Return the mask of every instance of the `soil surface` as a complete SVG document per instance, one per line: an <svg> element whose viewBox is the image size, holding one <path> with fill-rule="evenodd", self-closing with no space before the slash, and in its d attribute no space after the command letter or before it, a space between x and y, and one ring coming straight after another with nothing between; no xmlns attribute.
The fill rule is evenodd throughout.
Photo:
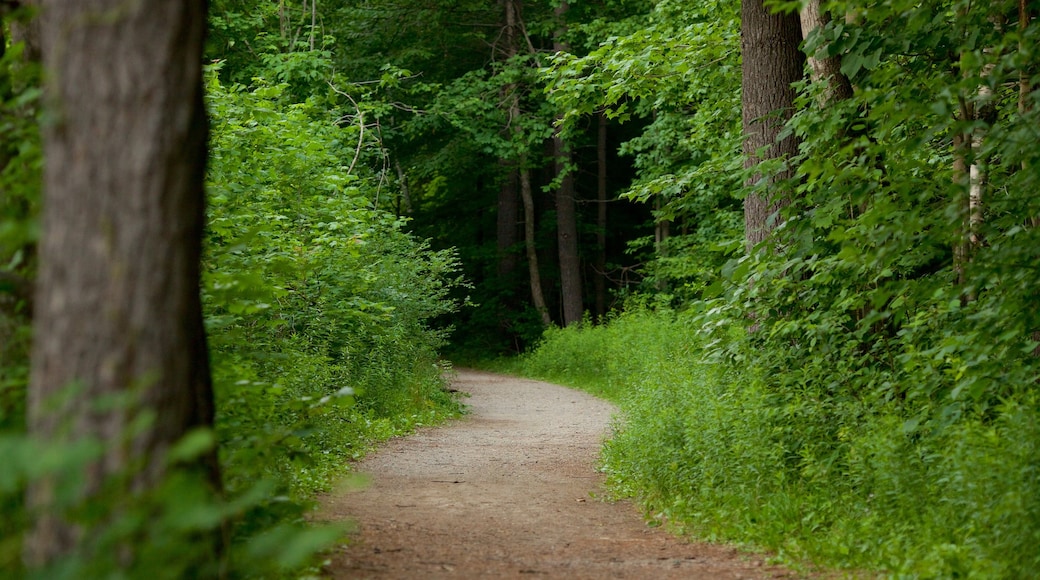
<svg viewBox="0 0 1040 580"><path fill-rule="evenodd" d="M729 547L691 543L646 525L638 510L628 502L603 502L603 476L595 470L598 453L616 409L609 403L558 385L470 370L459 370L453 388L469 394L470 414L457 421L390 442L356 466L371 479L368 487L333 494L322 503L324 518L356 521L358 528L349 545L338 550L327 570L333 578L531 578L602 579L606 578L677 579L785 578L793 575Z"/></svg>

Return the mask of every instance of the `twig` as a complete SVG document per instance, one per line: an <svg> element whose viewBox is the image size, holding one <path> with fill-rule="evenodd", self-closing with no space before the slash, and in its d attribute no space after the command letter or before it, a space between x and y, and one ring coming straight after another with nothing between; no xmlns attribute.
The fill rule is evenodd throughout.
<svg viewBox="0 0 1040 580"><path fill-rule="evenodd" d="M365 127L363 114L357 102L347 93L339 89L329 81L329 86L337 93L347 98L354 106L358 114L358 124L360 131L358 142L353 160L347 170L347 175L351 174L360 156L365 132Z"/></svg>

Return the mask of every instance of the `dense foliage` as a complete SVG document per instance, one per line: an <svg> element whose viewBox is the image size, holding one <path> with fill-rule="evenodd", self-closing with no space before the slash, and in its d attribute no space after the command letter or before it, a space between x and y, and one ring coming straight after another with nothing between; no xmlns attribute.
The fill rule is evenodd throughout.
<svg viewBox="0 0 1040 580"><path fill-rule="evenodd" d="M836 62L851 94L835 97L828 80L806 73L784 135L799 139L799 155L745 169L741 113L741 1L611 0L595 3L374 0L362 3L211 1L209 103L213 119L204 297L220 408L216 433L231 499L212 510L220 517L170 522L171 535L210 532L224 520L237 521L238 557L268 571L277 564L254 556L277 544L282 565L303 562L325 536L298 534L302 500L370 441L458 411L440 388L441 367L435 353L456 324L455 350L486 356L525 349L543 333L545 318L564 323L557 212L563 181L573 178L582 298L590 314L579 328L550 329L522 364L527 373L577 383L620 402L625 413L603 462L617 494L638 498L652 517L699 536L769 547L788 560L929 577L1024 577L1040 566L1038 344L1040 337L1040 197L1038 14L1030 2L855 0L766 2L779 11L819 4L829 17L803 40L806 56ZM40 473L21 432L31 309L21 283L33 276L39 161L36 74L10 42L3 56L0 170L0 429L14 469L0 474L1 563L14 562L25 517L18 498L26 477ZM783 197L783 209L768 218L771 237L758 248L747 248L741 204L750 195ZM56 450L46 469L74 473L91 449ZM518 209L524 179L534 191L530 218ZM188 456L214 442L200 434L177 452ZM546 313L532 303L536 288L545 292ZM563 159L554 137L572 153Z"/></svg>
<svg viewBox="0 0 1040 580"><path fill-rule="evenodd" d="M21 536L34 518L22 504L26 482L47 476L56 480L67 518L99 531L82 543L79 551L38 575L46 578L217 576L201 537L218 533L230 540L220 574L269 577L314 564L314 554L341 536L341 527L317 527L307 522L315 493L324 490L375 442L460 413L462 407L443 387L448 366L438 356L450 328L430 321L455 311L459 303L448 294L464 289L453 250L436 251L406 231L406 221L383 208L379 198L386 185L367 163L383 154L355 123L341 123L327 80L328 51L291 51L273 42L259 58L245 63L217 62L206 76L211 128L203 297L217 403L216 433L194 432L169 453L168 462L185 461L217 446L225 490L222 498L212 497L199 477L178 473L152 491L130 499L96 492L86 504L80 501L81 470L101 452L97 442L84 440L65 447L34 440L24 434L25 393L28 374L30 305L14 283L32 279L40 163L37 129L37 66L21 61L21 44L12 45L3 58L3 198L0 202L0 260L2 313L0 325L0 451L6 463L0 478L0 569L19 574ZM132 563L119 554L128 541L143 548ZM132 392L125 398L97 404L133 405ZM145 415L133 429L147 429L152 421ZM220 81L219 74L246 82Z"/></svg>
<svg viewBox="0 0 1040 580"><path fill-rule="evenodd" d="M736 254L720 269L698 268L702 255L669 256L708 282L681 304L682 315L628 313L602 327L554 331L524 364L530 373L596 385L621 401L625 420L606 452L605 466L619 494L639 497L650 514L702 537L749 542L793 559L925 577L1027 577L1040 566L1040 492L1037 475L1040 414L1035 387L1038 377L1036 288L1040 287L1037 186L1037 22L1018 3L925 2L823 2L837 17L808 37L804 46L808 55L838 57L854 89L851 99L828 101L826 83L805 81L789 128L802 142L794 181L779 189L794 191L763 251ZM606 44L585 59L561 60L559 90L564 99L611 107L629 98L647 98L640 70L651 62L639 35ZM696 20L685 28L698 39L675 48L701 79L704 48L718 39ZM679 190L678 203L693 205L717 179ZM682 138L697 143L718 143L720 133L695 129ZM745 186L730 181L728 195L739 198L768 179ZM733 162L733 150L716 149L711 164ZM613 93L584 88L604 85L614 81ZM737 37L733 23L723 37Z"/></svg>
<svg viewBox="0 0 1040 580"><path fill-rule="evenodd" d="M602 467L616 496L638 499L650 521L705 540L738 542L773 551L781 561L800 567L809 563L922 577L1028 577L1037 564L1038 485L1034 470L1040 455L1037 426L1040 415L1030 397L1005 402L991 420L977 416L925 426L897 405L821 396L809 387L777 389L775 377L760 363L760 346L751 342L741 328L718 326L715 315L632 311L601 326L550 331L539 349L513 367L529 375L575 385L612 399L621 405L622 419L605 449Z"/></svg>

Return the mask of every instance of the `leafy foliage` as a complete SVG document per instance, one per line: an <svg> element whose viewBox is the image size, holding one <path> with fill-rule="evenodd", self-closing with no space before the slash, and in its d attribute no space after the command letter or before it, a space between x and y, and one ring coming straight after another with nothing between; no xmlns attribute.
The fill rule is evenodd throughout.
<svg viewBox="0 0 1040 580"><path fill-rule="evenodd" d="M626 417L605 454L605 466L619 494L640 498L651 516L702 537L747 542L776 550L782 558L924 577L1026 577L1040 564L1036 543L1040 528L1036 502L1037 346L1037 201L1036 98L1036 19L1018 20L1017 3L925 2L824 2L836 18L805 40L808 54L838 57L855 90L847 101L826 101L824 83L803 82L797 113L786 128L802 140L792 198L766 251L739 256L739 240L713 239L721 260L705 262L704 249L658 255L658 273L690 284L679 314L625 314L601 328L553 331L523 365L530 372L592 385L622 402ZM556 61L554 97L572 108L605 106L622 116L632 107L626 96L647 98L676 89L648 72L677 63L703 63L704 43L668 44L667 37L647 42L619 37L582 58L561 57ZM660 200L663 207L688 207L695 220L715 219L704 193L719 182L737 199L746 194L735 148L707 150L706 167L725 168L733 182L702 175ZM691 132L660 139L665 152L684 142L719 142L720 131L691 123ZM736 68L695 68L694 82L714 78L709 87L734 86ZM660 286L641 302L661 304ZM666 60L654 56L667 47L677 53ZM702 160L693 150L678 159Z"/></svg>
<svg viewBox="0 0 1040 580"><path fill-rule="evenodd" d="M1003 403L995 420L975 413L944 427L923 428L894 402L872 399L868 405L854 398L822 394L809 383L780 389L760 360L759 349L740 327L720 325L716 313L631 312L614 319L608 325L550 331L539 349L519 361L518 369L529 375L576 385L619 402L623 413L603 454L603 466L616 496L638 498L651 522L713 541L738 541L770 549L790 565L806 561L924 577L1023 577L1036 568L1040 487L1036 480L1038 414L1034 396Z"/></svg>
<svg viewBox="0 0 1040 580"><path fill-rule="evenodd" d="M372 206L377 183L348 173L343 163L352 153L357 127L339 128L314 99L293 104L284 84L224 87L213 74L207 90L214 118L213 151L209 176L211 199L204 293L218 399L218 433L227 474L224 481L232 491L249 489L257 479L271 479L277 490L299 501L327 486L331 476L342 471L344 459L360 457L373 439L385 438L458 412L459 407L442 389L444 369L435 352L443 344L444 332L430 329L426 322L455 308L447 293L461 282L454 275L458 263L450 251L435 252L402 231L403 222ZM262 519L304 513L284 502L262 517L255 514L246 526L264 525Z"/></svg>
<svg viewBox="0 0 1040 580"><path fill-rule="evenodd" d="M202 292L217 401L216 430L192 433L167 453L166 461L178 465L218 448L226 495L216 496L205 474L178 469L153 488L131 497L82 488L80 471L100 455L102 442L83 440L67 446L26 437L23 419L28 368L28 316L13 319L3 310L4 346L0 366L0 450L9 461L0 479L0 567L14 575L27 574L48 578L217 576L268 577L297 574L313 565L315 554L341 538L342 527L315 526L307 521L314 493L325 489L374 443L462 412L460 404L443 388L448 365L436 355L451 328L430 323L457 310L457 301L448 295L463 288L454 251L435 250L405 231L406 222L378 207L384 182L363 163L382 154L354 123L340 123L328 109L331 99L324 75L330 54L318 50L276 55L228 74L235 78L248 73L250 85L220 83L217 72L231 65L221 62L207 76L207 97L212 123L208 178L209 204ZM15 186L1 204L0 245L7 270L31 276L40 162L35 105L38 92L30 70L16 80L22 92L4 96L4 182ZM23 504L26 484L45 478L55 483L66 518L92 531L73 552L46 570L21 570L21 536L37 516ZM230 18L227 30L240 32L263 21L241 15ZM204 549L215 534L231 541L220 558ZM2 71L21 74L16 51L7 51ZM142 416L133 429L148 429L154 418ZM137 465L113 479L135 478ZM132 561L121 547L135 545Z"/></svg>

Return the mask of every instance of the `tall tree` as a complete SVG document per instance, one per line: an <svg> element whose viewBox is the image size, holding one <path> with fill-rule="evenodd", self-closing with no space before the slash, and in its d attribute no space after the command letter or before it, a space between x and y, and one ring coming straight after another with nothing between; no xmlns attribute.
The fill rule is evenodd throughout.
<svg viewBox="0 0 1040 580"><path fill-rule="evenodd" d="M168 473L163 452L192 429L212 426L214 409L199 291L201 239L204 218L203 183L207 136L201 66L207 7L205 0L149 0L128 3L122 0L43 0L40 24L45 67L48 71L47 99L53 121L45 127L44 204L27 425L34 436L55 441L95 437L106 445L105 453L84 472L85 494L95 494L108 476L139 468L121 491L127 495L149 489ZM53 485L47 480L33 484L28 499L40 516L24 547L30 565L45 565L75 549L86 534L55 511ZM218 489L220 480L213 452L189 468L200 471ZM119 394L133 394L134 405L100 406L95 402ZM151 415L151 422L128 442L124 438L141 415Z"/></svg>
<svg viewBox="0 0 1040 580"><path fill-rule="evenodd" d="M501 157L499 164L506 176L501 182L497 203L497 227L498 275L504 277L513 272L517 264L517 257L515 247L518 241L519 206L518 185L518 174L514 161ZM500 37L500 51L503 59L507 63L517 55L518 49L520 10L519 0L501 0L503 19L503 31ZM510 140L515 123L520 121L513 117L512 101L516 95L517 83L508 83L501 89L501 103L510 103L504 107L508 110L507 123L502 130L504 140Z"/></svg>
<svg viewBox="0 0 1040 580"><path fill-rule="evenodd" d="M556 177L558 183L555 196L557 219L557 233L561 283L563 322L564 326L580 322L584 311L581 278L581 269L578 240L574 176L572 167L573 157L569 144L562 134L562 128L558 127L553 137L553 153ZM567 0L562 0L554 11L557 26L553 34L553 49L556 53L569 51L569 47L566 41L567 28L566 19L570 8Z"/></svg>
<svg viewBox="0 0 1040 580"><path fill-rule="evenodd" d="M526 139L523 126L520 99L521 86L519 82L512 82L503 87L508 105L507 118L514 142L519 152L513 170L515 174L515 181L518 185L523 209L523 224L525 253L527 260L532 305L538 313L543 326L548 327L551 323L551 319L542 288L539 261L536 244L537 231L535 220L536 209L532 190L531 175L526 147ZM523 0L503 0L504 18L505 55L507 61L515 58L520 53L520 38L524 36L523 7ZM515 185L512 191L504 190L500 193L499 216L498 216L500 232L504 226L503 219L515 219L519 209L515 205ZM510 195L514 197L503 208L502 195ZM514 182L514 175L509 175L508 179Z"/></svg>
<svg viewBox="0 0 1040 580"><path fill-rule="evenodd" d="M802 38L799 18L796 13L774 12L767 8L763 0L741 0L742 103L745 167L751 169L764 161L790 158L798 152L798 141L792 134L778 141L781 130L794 111L795 90L792 85L803 77L804 55L799 49ZM779 212L789 201L789 195L767 188L766 193L752 192L745 200L745 238L749 250L765 240L779 223ZM793 176L793 168L788 168L773 175L771 181L775 183ZM749 186L762 178L757 174L749 178Z"/></svg>

